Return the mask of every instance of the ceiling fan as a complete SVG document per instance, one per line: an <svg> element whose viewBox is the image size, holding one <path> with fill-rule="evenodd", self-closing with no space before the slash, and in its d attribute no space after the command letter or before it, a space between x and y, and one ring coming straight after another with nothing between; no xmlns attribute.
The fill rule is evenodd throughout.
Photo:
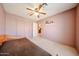
<svg viewBox="0 0 79 59"><path fill-rule="evenodd" d="M32 12L28 15L30 16L34 15L35 13L39 14L37 16L39 19L40 15L39 17L40 14L45 15L47 14L44 12L40 12L41 9L45 7L43 6L47 6L49 4L45 3L43 3L41 4L33 10L34 9L29 8L25 8L30 11Z"/></svg>

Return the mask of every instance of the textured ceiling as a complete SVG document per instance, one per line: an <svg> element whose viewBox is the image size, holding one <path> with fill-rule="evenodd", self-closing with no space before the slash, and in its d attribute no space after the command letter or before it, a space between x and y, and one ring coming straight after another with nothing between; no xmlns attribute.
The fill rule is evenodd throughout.
<svg viewBox="0 0 79 59"><path fill-rule="evenodd" d="M44 19L45 18L56 14L67 10L75 7L77 4L73 3L49 3L47 4L49 5L44 8L44 12L48 13L46 14L48 15L40 15L40 18L38 19L35 15L31 16L28 16L28 12L30 12L26 10L27 7L31 8L35 9L34 8L38 6L38 4L36 3L4 3L3 6L6 11L6 12L18 15L18 16L22 16L23 17L28 18L35 21L42 19Z"/></svg>

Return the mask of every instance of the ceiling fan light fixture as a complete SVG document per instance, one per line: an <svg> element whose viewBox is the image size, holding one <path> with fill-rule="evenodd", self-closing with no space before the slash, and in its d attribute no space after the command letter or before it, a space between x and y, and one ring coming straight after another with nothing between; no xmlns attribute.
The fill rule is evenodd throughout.
<svg viewBox="0 0 79 59"><path fill-rule="evenodd" d="M35 9L27 8L26 9L33 12L31 13L33 14L30 14L31 17L34 13L35 16L37 16L38 19L40 15L40 14L45 15L47 14L43 11L42 7L43 9L46 5L47 7L47 3L43 3L41 4L37 7Z"/></svg>

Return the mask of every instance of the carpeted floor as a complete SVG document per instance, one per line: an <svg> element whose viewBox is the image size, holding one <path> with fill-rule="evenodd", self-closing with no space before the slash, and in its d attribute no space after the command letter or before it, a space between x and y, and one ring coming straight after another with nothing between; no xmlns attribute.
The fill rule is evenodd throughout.
<svg viewBox="0 0 79 59"><path fill-rule="evenodd" d="M20 38L22 39L10 40L8 41L3 43L3 44L0 49L0 55L3 56L51 56L51 55L39 47L37 46L29 40L26 38Z"/></svg>

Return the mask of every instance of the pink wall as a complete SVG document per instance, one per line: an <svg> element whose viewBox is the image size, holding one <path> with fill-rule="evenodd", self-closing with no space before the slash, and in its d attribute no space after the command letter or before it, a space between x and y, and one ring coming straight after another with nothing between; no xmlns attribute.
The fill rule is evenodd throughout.
<svg viewBox="0 0 79 59"><path fill-rule="evenodd" d="M44 21L40 21L37 23L41 24L42 31L41 36L50 40L62 43L67 45L74 46L75 44L75 25L76 13L75 8L70 10L69 10L62 13L58 14L54 16L52 16L43 20ZM53 20L54 23L50 24L45 24L46 19L47 20L49 21Z"/></svg>
<svg viewBox="0 0 79 59"><path fill-rule="evenodd" d="M4 27L5 24L5 20L4 22L5 18L5 12L2 5L0 3L0 35L3 35L5 31L4 32L5 26Z"/></svg>
<svg viewBox="0 0 79 59"><path fill-rule="evenodd" d="M76 45L78 52L79 50L79 4L77 7L77 13L76 11L77 15L76 26Z"/></svg>
<svg viewBox="0 0 79 59"><path fill-rule="evenodd" d="M23 36L30 37L30 39L33 35L32 36L33 32L33 22L27 19L23 18L19 16L14 15L12 14L6 13L6 34L9 35Z"/></svg>

